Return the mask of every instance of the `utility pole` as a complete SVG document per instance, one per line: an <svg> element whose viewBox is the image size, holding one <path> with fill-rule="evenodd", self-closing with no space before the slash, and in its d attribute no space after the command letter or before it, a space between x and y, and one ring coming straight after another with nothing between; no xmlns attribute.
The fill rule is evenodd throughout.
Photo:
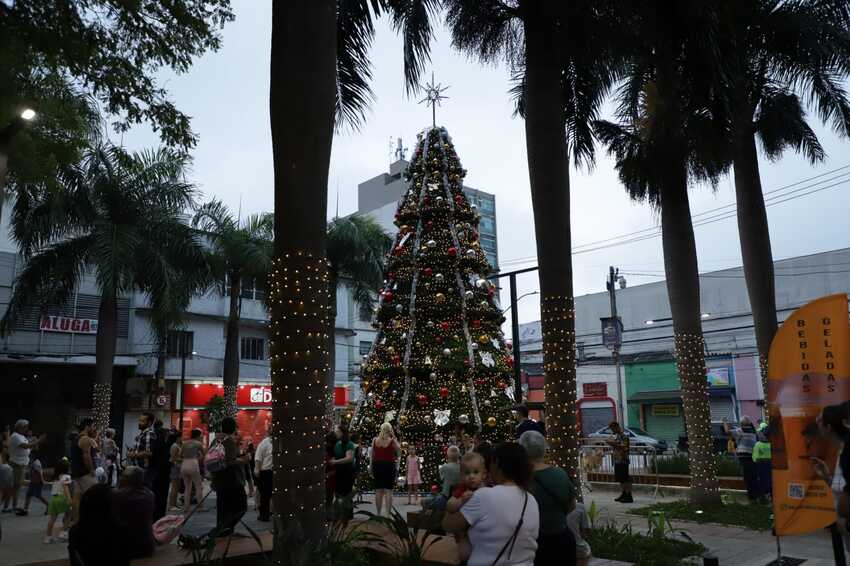
<svg viewBox="0 0 850 566"><path fill-rule="evenodd" d="M514 373L514 387L515 403L522 403L522 387L521 378L520 349L519 328L517 306L517 296L516 273L509 274L511 307L512 311L512 343L514 363L513 367Z"/></svg>
<svg viewBox="0 0 850 566"><path fill-rule="evenodd" d="M622 427L625 425L624 405L620 357L620 344L618 340L612 349L612 356L615 364L617 385L618 401L618 421ZM618 320L618 316L616 298L616 287L619 277L618 268L617 270L612 265L609 269L609 276L606 285L609 293L611 317L616 324Z"/></svg>
<svg viewBox="0 0 850 566"><path fill-rule="evenodd" d="M180 346L181 366L180 391L179 418L179 429L180 437L183 438L184 424L184 399L185 383L186 369L187 349L188 333L182 332L179 341Z"/></svg>

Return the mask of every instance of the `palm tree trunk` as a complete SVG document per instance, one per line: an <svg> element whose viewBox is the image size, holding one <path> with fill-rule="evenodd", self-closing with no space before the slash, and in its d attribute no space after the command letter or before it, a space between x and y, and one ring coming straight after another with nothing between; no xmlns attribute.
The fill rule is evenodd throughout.
<svg viewBox="0 0 850 566"><path fill-rule="evenodd" d="M327 377L326 414L326 425L329 429L333 424L333 404L336 372L335 357L336 346L335 341L335 324L337 312L337 301L336 292L339 282L338 276L332 271L329 274L329 315L330 323L328 328L329 332L328 348L329 364L329 369Z"/></svg>
<svg viewBox="0 0 850 566"><path fill-rule="evenodd" d="M240 363L240 328L241 278L237 273L232 273L230 278L229 299L229 313L227 323L226 338L223 368L223 384L226 415L235 418L237 413L236 399L238 386Z"/></svg>
<svg viewBox="0 0 850 566"><path fill-rule="evenodd" d="M696 247L687 189L687 176L684 163L680 160L677 168L675 158L668 177L662 187L661 202L662 236L667 287L673 323L677 369L680 378L691 473L690 499L694 503L720 502L712 442L710 407L705 366L704 345L701 323L700 290Z"/></svg>
<svg viewBox="0 0 850 566"><path fill-rule="evenodd" d="M333 135L336 86L336 2L332 0L275 0L273 4L270 93L271 128L275 177L275 260L269 288L271 293L273 413L274 471L274 505L277 530L274 553L276 563L291 564L287 551L305 540L316 541L324 537L324 451L322 441L326 376L328 369L328 282L326 248L327 179Z"/></svg>
<svg viewBox="0 0 850 566"><path fill-rule="evenodd" d="M580 492L578 465L579 444L576 410L575 328L571 251L569 173L568 151L560 79L560 66L556 55L556 33L553 17L546 17L547 3L540 3L534 8L529 7L525 23L526 53L525 127L531 192L534 214L541 297L541 320L543 339L547 429L554 462L568 472Z"/></svg>
<svg viewBox="0 0 850 566"><path fill-rule="evenodd" d="M117 338L118 316L117 299L114 293L103 292L101 298L99 309L98 327L96 337L96 347L95 380L93 394L93 407L94 417L99 430L102 431L110 425L110 419L112 396L112 385L114 369L114 361L117 345Z"/></svg>
<svg viewBox="0 0 850 566"><path fill-rule="evenodd" d="M763 391L767 392L767 360L770 347L777 328L774 267L768 222L760 178L755 138L750 125L751 119L746 120L747 127L736 129L734 148L734 175L736 195L738 225L744 272L753 318L760 363Z"/></svg>
<svg viewBox="0 0 850 566"><path fill-rule="evenodd" d="M156 375L157 385L160 390L165 388L167 352L167 330L163 330L157 346L157 362Z"/></svg>

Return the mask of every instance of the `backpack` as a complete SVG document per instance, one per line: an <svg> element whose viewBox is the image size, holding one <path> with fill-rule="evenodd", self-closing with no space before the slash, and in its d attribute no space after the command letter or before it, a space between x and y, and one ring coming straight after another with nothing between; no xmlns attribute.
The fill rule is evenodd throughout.
<svg viewBox="0 0 850 566"><path fill-rule="evenodd" d="M208 451L204 459L204 465L207 473L214 474L223 470L226 468L226 464L225 449L221 441L217 441Z"/></svg>

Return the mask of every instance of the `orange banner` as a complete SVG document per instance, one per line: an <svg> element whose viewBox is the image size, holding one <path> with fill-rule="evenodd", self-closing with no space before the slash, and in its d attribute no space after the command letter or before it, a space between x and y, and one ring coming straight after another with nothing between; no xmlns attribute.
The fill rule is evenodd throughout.
<svg viewBox="0 0 850 566"><path fill-rule="evenodd" d="M768 362L768 400L773 472L773 500L776 535L803 534L825 528L837 520L831 487L818 477L814 467L815 457L835 467L837 459L836 448L818 434L817 417L824 406L842 402L850 398L850 324L848 320L848 301L846 293L818 299L796 310L780 327L771 346Z"/></svg>

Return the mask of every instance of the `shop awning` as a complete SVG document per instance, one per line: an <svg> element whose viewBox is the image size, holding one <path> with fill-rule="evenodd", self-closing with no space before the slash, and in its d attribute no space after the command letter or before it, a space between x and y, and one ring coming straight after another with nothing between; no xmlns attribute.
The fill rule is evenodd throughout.
<svg viewBox="0 0 850 566"><path fill-rule="evenodd" d="M667 391L649 391L639 392L634 394L628 398L628 402L630 403L634 402L639 403L659 401L665 402L676 401L681 402L681 390L669 390Z"/></svg>
<svg viewBox="0 0 850 566"><path fill-rule="evenodd" d="M634 394L627 399L629 403L665 402L676 401L681 403L682 395L680 390L668 390L666 391L649 391L639 392ZM709 387L709 396L713 398L732 397L734 393L734 388L730 387Z"/></svg>

